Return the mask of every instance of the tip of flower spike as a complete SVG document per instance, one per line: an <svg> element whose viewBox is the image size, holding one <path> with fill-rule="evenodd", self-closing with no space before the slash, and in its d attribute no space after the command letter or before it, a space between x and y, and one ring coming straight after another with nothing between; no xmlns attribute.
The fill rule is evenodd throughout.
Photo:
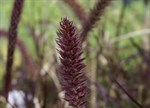
<svg viewBox="0 0 150 108"><path fill-rule="evenodd" d="M67 16L62 18L61 19L61 23L63 21L67 21L71 22Z"/></svg>
<svg viewBox="0 0 150 108"><path fill-rule="evenodd" d="M67 16L62 18L61 17L61 21L65 20L69 20Z"/></svg>
<svg viewBox="0 0 150 108"><path fill-rule="evenodd" d="M70 21L68 17L63 17L65 18L61 18L61 22L60 23L61 27L64 27L65 24L67 26L68 24L68 26L73 24L73 21Z"/></svg>

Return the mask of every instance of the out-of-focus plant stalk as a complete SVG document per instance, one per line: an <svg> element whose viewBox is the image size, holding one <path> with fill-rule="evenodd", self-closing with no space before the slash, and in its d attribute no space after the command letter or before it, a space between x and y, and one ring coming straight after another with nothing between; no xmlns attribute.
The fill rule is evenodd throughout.
<svg viewBox="0 0 150 108"><path fill-rule="evenodd" d="M14 54L15 47L17 39L17 32L18 26L20 19L22 11L24 0L15 0L12 12L10 24L9 31L9 35L8 33L9 37L8 44L7 57L6 72L4 78L4 96L6 97L6 101L8 98L8 94L11 87L11 76L13 64Z"/></svg>
<svg viewBox="0 0 150 108"><path fill-rule="evenodd" d="M80 36L81 36L82 43L87 37L88 33L88 32L92 30L94 25L95 25L97 21L99 21L100 18L103 14L106 7L110 5L108 4L110 4L112 0L98 0L98 1L95 5L93 9L91 11L88 18L86 18L88 19L84 21L83 26L83 31L82 31Z"/></svg>
<svg viewBox="0 0 150 108"><path fill-rule="evenodd" d="M63 0L64 2L70 6L70 7L74 12L78 18L82 21L84 21L87 17L88 14L87 13L81 5L75 0Z"/></svg>

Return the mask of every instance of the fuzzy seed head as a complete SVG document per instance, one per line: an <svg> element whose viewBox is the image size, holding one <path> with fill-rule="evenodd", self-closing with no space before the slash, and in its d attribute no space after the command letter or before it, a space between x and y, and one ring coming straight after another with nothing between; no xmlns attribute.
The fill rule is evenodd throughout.
<svg viewBox="0 0 150 108"><path fill-rule="evenodd" d="M76 34L76 29L72 21L70 21L66 18L64 18L60 23L60 29L59 29L57 34L58 36L57 43L60 49L58 51L60 55L60 59L61 63L59 72L61 77L60 80L62 87L63 90L65 90L65 101L66 99L69 103L71 107L72 106L76 108L85 108L86 101L87 95L87 79L85 75L85 66L83 63L84 58L82 58L82 51L80 39L78 36L77 32Z"/></svg>

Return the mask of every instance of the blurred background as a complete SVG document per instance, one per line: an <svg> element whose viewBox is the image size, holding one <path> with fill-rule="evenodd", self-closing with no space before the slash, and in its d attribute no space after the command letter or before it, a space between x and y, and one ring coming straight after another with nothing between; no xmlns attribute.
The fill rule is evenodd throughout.
<svg viewBox="0 0 150 108"><path fill-rule="evenodd" d="M137 108L136 104L131 98L135 99L135 100L146 108L150 108L150 5L148 0L114 0L105 10L103 14L93 27L92 31L89 31L86 39L83 44L83 48L85 60L85 64L87 65L86 71L89 81L89 89L88 108ZM12 105L16 105L16 108L68 108L66 102L62 99L64 94L60 86L57 73L58 64L59 64L55 41L57 37L56 33L59 27L59 23L63 17L67 17L74 22L79 33L82 32L82 26L84 21L98 0L29 0L25 0L21 17L18 29L18 40L16 45L12 75L12 82L9 94L8 102L6 102L1 92L0 101L0 108L13 108ZM7 56L8 32L14 0L0 0L0 91L3 90L4 83L4 79ZM128 95L132 96L130 99Z"/></svg>

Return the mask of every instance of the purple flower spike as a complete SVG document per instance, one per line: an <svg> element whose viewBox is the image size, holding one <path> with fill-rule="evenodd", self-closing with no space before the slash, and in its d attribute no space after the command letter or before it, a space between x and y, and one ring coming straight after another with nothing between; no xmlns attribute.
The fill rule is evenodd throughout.
<svg viewBox="0 0 150 108"><path fill-rule="evenodd" d="M82 63L84 59L80 56L82 55L81 41L77 33L76 32L76 28L73 24L73 22L68 20L67 18L63 18L61 22L60 23L60 28L58 31L57 36L58 34L57 44L58 44L60 48L58 51L60 55L60 59L61 63L59 72L61 77L60 80L61 86L62 84L62 89L65 90L65 101L66 99L69 103L71 107L72 106L76 108L85 108L87 95L87 80L84 69L85 67L86 66Z"/></svg>

